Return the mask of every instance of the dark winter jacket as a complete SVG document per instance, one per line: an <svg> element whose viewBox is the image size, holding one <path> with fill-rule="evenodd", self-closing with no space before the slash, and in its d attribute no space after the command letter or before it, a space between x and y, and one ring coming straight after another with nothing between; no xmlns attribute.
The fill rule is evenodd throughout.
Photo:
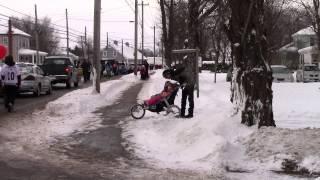
<svg viewBox="0 0 320 180"><path fill-rule="evenodd" d="M185 67L178 67L180 68L173 69L171 72L171 76L173 80L177 81L182 85L190 86L194 86L195 84L195 79L194 79L192 71Z"/></svg>

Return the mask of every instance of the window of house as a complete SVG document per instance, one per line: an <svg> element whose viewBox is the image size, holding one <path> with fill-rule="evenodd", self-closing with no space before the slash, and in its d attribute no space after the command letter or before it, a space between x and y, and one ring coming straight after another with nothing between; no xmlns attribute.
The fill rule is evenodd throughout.
<svg viewBox="0 0 320 180"><path fill-rule="evenodd" d="M117 56L117 52L115 51L113 51L113 56L116 57Z"/></svg>
<svg viewBox="0 0 320 180"><path fill-rule="evenodd" d="M316 38L314 37L310 37L310 46L311 46L315 45L316 42Z"/></svg>
<svg viewBox="0 0 320 180"><path fill-rule="evenodd" d="M2 43L5 45L8 45L8 37L4 36L2 39Z"/></svg>
<svg viewBox="0 0 320 180"><path fill-rule="evenodd" d="M319 62L319 54L312 54L311 56L313 64L315 62Z"/></svg>
<svg viewBox="0 0 320 180"><path fill-rule="evenodd" d="M23 48L23 43L22 39L19 39L19 48Z"/></svg>

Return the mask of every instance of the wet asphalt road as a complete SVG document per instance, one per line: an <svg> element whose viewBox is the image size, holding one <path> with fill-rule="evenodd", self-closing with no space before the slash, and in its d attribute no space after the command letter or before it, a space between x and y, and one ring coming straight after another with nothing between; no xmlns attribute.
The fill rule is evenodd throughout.
<svg viewBox="0 0 320 180"><path fill-rule="evenodd" d="M199 174L195 172L166 169L158 169L147 163L135 156L134 152L127 152L123 146L124 141L121 137L122 130L120 122L125 122L130 120L129 109L136 101L137 95L141 89L142 83L128 89L118 101L113 105L101 108L95 112L103 119L101 128L85 132L77 132L68 137L59 140L46 149L35 149L31 147L26 147L23 154L30 154L30 156L23 155L19 156L19 154L10 152L10 149L2 149L1 144L6 144L13 140L0 137L0 180L83 180L107 180L111 179L120 180L132 179L137 180L150 180L157 179L162 180L209 179L226 179L222 177L214 177L210 175ZM44 96L39 98L35 101L30 102L30 97L20 97L17 102L16 111L12 116L17 117L28 114L35 110L44 108L46 103L55 99L70 91L71 90L57 89L52 96ZM0 112L0 117L7 117L1 115L7 112Z"/></svg>

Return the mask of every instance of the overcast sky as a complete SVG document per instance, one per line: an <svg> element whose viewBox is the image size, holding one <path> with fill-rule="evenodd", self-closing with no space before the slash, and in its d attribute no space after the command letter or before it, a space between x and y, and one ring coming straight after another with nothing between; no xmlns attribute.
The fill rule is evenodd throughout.
<svg viewBox="0 0 320 180"><path fill-rule="evenodd" d="M34 17L34 5L37 4L38 12L38 18L50 17L53 23L62 26L66 26L65 15L65 9L68 9L70 32L77 34L84 33L85 26L87 26L88 35L93 35L93 30L94 0L1 0L0 5L0 13L5 15L12 16L23 17L27 15ZM109 38L112 39L119 40L123 39L133 45L134 33L134 23L128 22L134 20L134 0L101 0L102 4L101 25L101 35L102 45L106 43L107 32L109 32ZM145 34L145 47L152 49L153 45L153 26L158 24L159 20L159 5L157 4L157 0L144 0L144 3L150 4L144 8ZM0 16L0 24L6 24L7 22L3 16ZM139 45L141 42L141 31L139 28ZM139 16L141 13L141 6L139 6ZM64 29L61 27L55 26L60 29ZM6 7L13 9L11 10L4 7ZM70 37L74 40L77 38ZM139 0L139 4L142 2ZM156 34L158 34L159 30Z"/></svg>

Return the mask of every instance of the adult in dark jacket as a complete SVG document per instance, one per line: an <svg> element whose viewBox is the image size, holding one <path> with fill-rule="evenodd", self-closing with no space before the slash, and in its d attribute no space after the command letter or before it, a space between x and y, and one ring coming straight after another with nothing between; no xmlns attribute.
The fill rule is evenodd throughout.
<svg viewBox="0 0 320 180"><path fill-rule="evenodd" d="M90 80L90 72L91 64L86 60L84 60L81 65L81 66L83 73L84 82L86 82Z"/></svg>
<svg viewBox="0 0 320 180"><path fill-rule="evenodd" d="M4 92L5 108L9 109L8 110L8 112L11 112L13 108L14 105L17 92L21 84L21 76L19 68L16 66L12 56L10 55L5 58L5 65L1 70L0 74L1 84L2 84L4 88Z"/></svg>
<svg viewBox="0 0 320 180"><path fill-rule="evenodd" d="M169 69L164 71L163 73L163 77L167 79L171 79L179 82L182 87L181 109L180 117L192 118L193 117L194 105L194 90L195 82L191 72L188 71L187 68L183 67L179 67L181 68L173 69ZM186 106L186 102L187 98L189 103L188 115L185 115Z"/></svg>

